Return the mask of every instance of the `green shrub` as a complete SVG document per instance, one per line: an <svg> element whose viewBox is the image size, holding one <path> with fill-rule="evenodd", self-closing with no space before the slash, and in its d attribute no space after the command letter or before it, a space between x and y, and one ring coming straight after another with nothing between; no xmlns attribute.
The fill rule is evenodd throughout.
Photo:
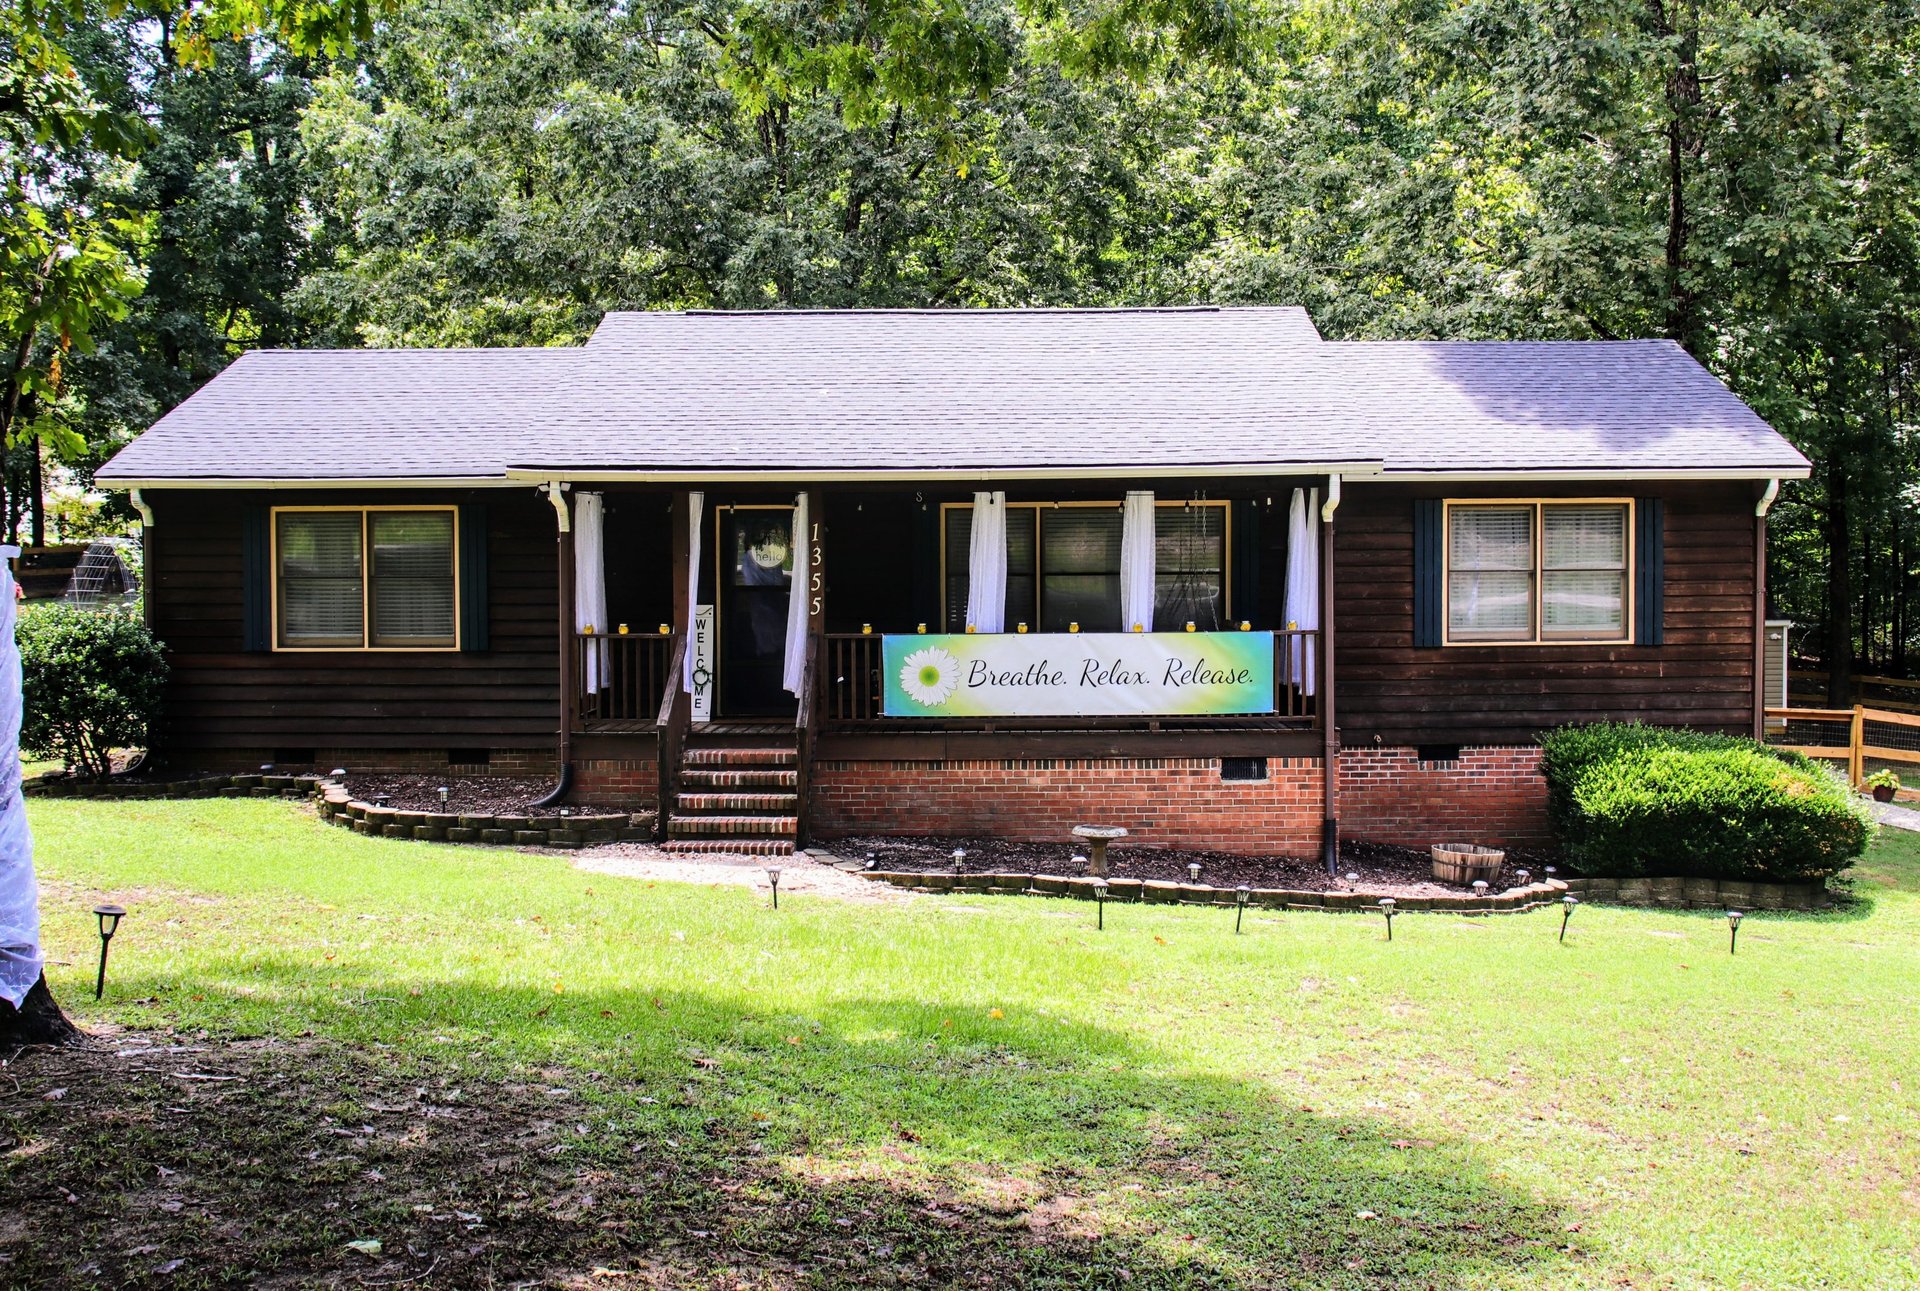
<svg viewBox="0 0 1920 1291"><path fill-rule="evenodd" d="M159 707L167 668L161 647L136 610L123 607L91 608L47 603L26 609L16 625L23 670L22 747L32 756L61 758L70 774L101 779L111 770L110 753L114 748L144 747Z"/></svg>
<svg viewBox="0 0 1920 1291"><path fill-rule="evenodd" d="M1869 844L1876 826L1868 809L1842 782L1805 756L1770 749L1750 739L1642 726L1605 724L1564 728L1543 738L1542 770L1548 781L1550 813L1569 861L1584 872L1620 876L1659 875L1784 882L1821 881L1840 871Z"/></svg>

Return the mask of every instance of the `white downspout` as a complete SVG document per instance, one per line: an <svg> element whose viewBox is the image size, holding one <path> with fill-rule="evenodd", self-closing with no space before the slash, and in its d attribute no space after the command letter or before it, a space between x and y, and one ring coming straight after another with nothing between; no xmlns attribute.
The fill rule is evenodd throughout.
<svg viewBox="0 0 1920 1291"><path fill-rule="evenodd" d="M1320 515L1323 523L1331 524L1342 499L1342 476L1336 472L1328 476L1327 490L1325 499L1320 510Z"/></svg>
<svg viewBox="0 0 1920 1291"><path fill-rule="evenodd" d="M1770 479L1760 499L1756 505L1754 513L1757 517L1766 518L1780 491L1781 480L1776 477Z"/></svg>
<svg viewBox="0 0 1920 1291"><path fill-rule="evenodd" d="M131 504L141 518L143 527L148 528L154 527L155 521L151 506L146 502L140 489L136 488L130 491L130 500Z"/></svg>
<svg viewBox="0 0 1920 1291"><path fill-rule="evenodd" d="M564 534L571 532L571 517L565 494L571 485L558 480L553 480L541 487L545 490L557 516L557 533Z"/></svg>

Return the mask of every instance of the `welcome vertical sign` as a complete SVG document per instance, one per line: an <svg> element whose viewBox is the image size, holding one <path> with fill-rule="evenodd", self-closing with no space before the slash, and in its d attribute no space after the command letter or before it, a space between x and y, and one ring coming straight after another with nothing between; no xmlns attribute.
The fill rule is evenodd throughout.
<svg viewBox="0 0 1920 1291"><path fill-rule="evenodd" d="M1254 715L1274 712L1274 634L1270 632L1182 633L990 634L887 635L883 640L883 713L890 717Z"/></svg>

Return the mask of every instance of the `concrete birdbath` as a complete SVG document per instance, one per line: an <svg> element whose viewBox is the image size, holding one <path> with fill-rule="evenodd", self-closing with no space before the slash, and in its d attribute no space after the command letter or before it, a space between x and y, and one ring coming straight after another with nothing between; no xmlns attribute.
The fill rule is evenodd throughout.
<svg viewBox="0 0 1920 1291"><path fill-rule="evenodd" d="M1084 841L1089 845L1091 853L1088 869L1088 874L1103 877L1108 875L1106 851L1110 842L1129 836L1124 827L1084 825L1076 825L1071 831L1074 837Z"/></svg>

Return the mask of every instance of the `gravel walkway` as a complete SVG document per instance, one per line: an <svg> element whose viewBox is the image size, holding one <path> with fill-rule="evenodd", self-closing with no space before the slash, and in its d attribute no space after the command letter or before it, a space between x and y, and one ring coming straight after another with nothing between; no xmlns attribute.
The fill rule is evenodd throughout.
<svg viewBox="0 0 1920 1291"><path fill-rule="evenodd" d="M894 903L916 899L916 894L846 872L804 854L780 858L750 857L716 853L704 855L668 854L649 844L621 843L583 849L568 854L574 865L583 870L625 878L704 885L729 884L750 887L765 895L771 891L766 867L777 864L782 870L781 893L793 893L869 903Z"/></svg>

